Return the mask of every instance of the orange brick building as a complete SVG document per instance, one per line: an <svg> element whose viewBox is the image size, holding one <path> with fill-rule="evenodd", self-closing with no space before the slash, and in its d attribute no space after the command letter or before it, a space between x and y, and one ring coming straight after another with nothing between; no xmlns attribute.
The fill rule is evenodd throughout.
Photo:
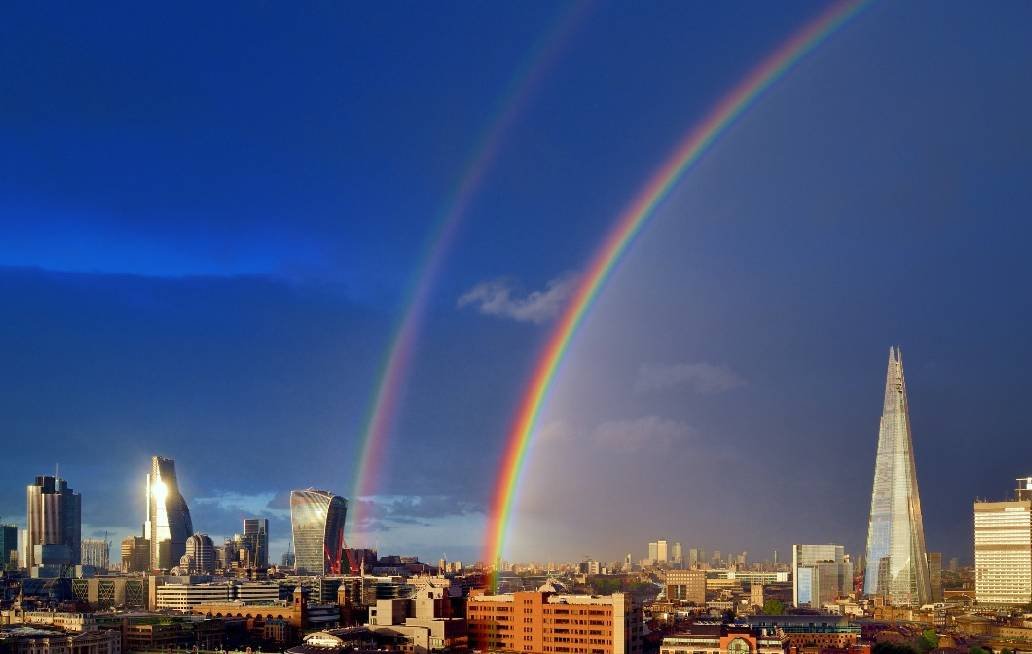
<svg viewBox="0 0 1032 654"><path fill-rule="evenodd" d="M467 603L467 623L470 649L482 651L528 652L538 654L641 654L642 614L640 605L629 595L618 593L609 596L567 595L548 592L521 592L493 595L474 590Z"/></svg>

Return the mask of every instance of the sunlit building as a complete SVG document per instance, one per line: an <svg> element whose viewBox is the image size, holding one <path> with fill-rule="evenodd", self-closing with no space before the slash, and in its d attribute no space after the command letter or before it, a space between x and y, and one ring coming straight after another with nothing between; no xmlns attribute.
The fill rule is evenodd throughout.
<svg viewBox="0 0 1032 654"><path fill-rule="evenodd" d="M292 535L296 569L299 574L341 574L347 501L343 498L323 490L307 489L291 491L290 500Z"/></svg>
<svg viewBox="0 0 1032 654"><path fill-rule="evenodd" d="M187 505L180 491L176 475L174 460L154 455L151 461L151 471L147 476L146 486L147 504L147 516L145 524L146 537L149 541L150 549L150 570L167 570L177 565L185 553L187 540L193 533L191 516Z"/></svg>
<svg viewBox="0 0 1032 654"><path fill-rule="evenodd" d="M120 552L121 556L121 570L124 572L143 572L148 570L150 561L150 552L149 541L147 538L136 536L129 536L121 542Z"/></svg>
<svg viewBox="0 0 1032 654"><path fill-rule="evenodd" d="M921 507L914 457L908 398L900 349L890 348L882 417L880 426L867 538L864 589L866 595L883 597L889 604L900 606L920 606L929 602L931 594Z"/></svg>
<svg viewBox="0 0 1032 654"><path fill-rule="evenodd" d="M1015 500L1002 502L974 502L974 541L976 601L980 603L1019 605L1032 603L1032 477L1019 479Z"/></svg>
<svg viewBox="0 0 1032 654"><path fill-rule="evenodd" d="M793 588L793 606L821 609L825 604L846 596L852 591L853 566L844 551L844 546L831 544L795 544L793 548L792 579Z"/></svg>
<svg viewBox="0 0 1032 654"><path fill-rule="evenodd" d="M89 565L102 570L109 569L110 543L105 539L88 538L81 541L81 563L84 565Z"/></svg>
<svg viewBox="0 0 1032 654"><path fill-rule="evenodd" d="M53 476L37 476L34 483L27 486L26 539L25 547L26 567L30 568L39 565L62 565L79 564L81 555L81 496L68 487L66 480Z"/></svg>
<svg viewBox="0 0 1032 654"><path fill-rule="evenodd" d="M210 537L206 534L197 533L190 536L187 540L184 554L180 561L180 566L185 568L192 573L210 573L215 570L217 562L214 545Z"/></svg>

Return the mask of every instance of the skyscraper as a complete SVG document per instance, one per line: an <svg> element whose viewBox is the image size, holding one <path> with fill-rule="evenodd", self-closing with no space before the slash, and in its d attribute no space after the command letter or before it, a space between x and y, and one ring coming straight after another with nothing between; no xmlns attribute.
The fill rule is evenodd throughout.
<svg viewBox="0 0 1032 654"><path fill-rule="evenodd" d="M216 558L215 549L211 539L207 534L195 533L186 540L185 553L178 564L193 573L209 574L216 569Z"/></svg>
<svg viewBox="0 0 1032 654"><path fill-rule="evenodd" d="M0 570L13 569L18 567L18 528L14 525L0 525Z"/></svg>
<svg viewBox="0 0 1032 654"><path fill-rule="evenodd" d="M37 476L34 483L26 487L27 506L26 521L26 567L51 564L60 565L79 564L81 552L81 496L67 486L67 481L53 476Z"/></svg>
<svg viewBox="0 0 1032 654"><path fill-rule="evenodd" d="M150 546L150 570L167 570L177 565L185 552L186 541L193 533L192 521L188 507L178 487L174 460L154 455L151 460L151 471L147 476L146 484L147 504L147 516L145 526L145 534Z"/></svg>
<svg viewBox="0 0 1032 654"><path fill-rule="evenodd" d="M822 610L824 604L849 594L852 590L853 567L844 551L844 546L832 544L794 544L792 552L793 605L797 607L809 607Z"/></svg>
<svg viewBox="0 0 1032 654"><path fill-rule="evenodd" d="M880 426L867 539L864 591L868 595L881 595L891 604L899 606L918 606L928 603L931 597L922 515L914 457L907 390L904 377L901 353L898 347L892 347L889 354L883 410Z"/></svg>
<svg viewBox="0 0 1032 654"><path fill-rule="evenodd" d="M669 545L667 540L663 539L657 541L657 554L656 558L658 563L667 563L669 560Z"/></svg>
<svg viewBox="0 0 1032 654"><path fill-rule="evenodd" d="M252 556L252 560L251 564L259 568L265 568L269 567L268 545L269 523L268 519L254 518L254 519L244 519L244 539L247 543Z"/></svg>
<svg viewBox="0 0 1032 654"><path fill-rule="evenodd" d="M150 561L150 552L149 541L147 538L136 536L130 536L122 541L120 550L121 554L121 570L124 572L143 572L148 569Z"/></svg>
<svg viewBox="0 0 1032 654"><path fill-rule="evenodd" d="M341 565L347 502L344 498L322 490L307 489L291 491L290 499L292 534L295 556L295 567L300 574L342 574Z"/></svg>
<svg viewBox="0 0 1032 654"><path fill-rule="evenodd" d="M106 539L88 538L81 541L81 563L84 565L90 565L102 570L106 570L109 568L110 544Z"/></svg>

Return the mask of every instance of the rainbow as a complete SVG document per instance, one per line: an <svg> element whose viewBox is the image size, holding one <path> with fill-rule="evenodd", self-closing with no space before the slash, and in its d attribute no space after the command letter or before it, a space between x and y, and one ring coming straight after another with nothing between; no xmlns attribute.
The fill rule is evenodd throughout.
<svg viewBox="0 0 1032 654"><path fill-rule="evenodd" d="M838 1L800 30L759 64L712 109L704 120L691 129L620 216L592 260L537 360L528 386L510 431L488 516L485 561L496 568L500 563L521 475L533 437L538 416L573 337L623 253L628 249L649 218L679 180L701 157L722 133L739 117L773 84L782 77L802 58L819 45L865 6L868 0Z"/></svg>
<svg viewBox="0 0 1032 654"><path fill-rule="evenodd" d="M361 498L374 494L386 447L415 349L432 293L458 228L486 174L497 157L505 135L520 116L533 92L589 8L589 2L581 0L568 5L550 22L550 26L535 43L528 56L507 84L491 120L479 139L454 192L450 195L441 218L429 241L405 298L403 315L393 335L383 363L362 436L352 495L352 524L357 527L365 516Z"/></svg>

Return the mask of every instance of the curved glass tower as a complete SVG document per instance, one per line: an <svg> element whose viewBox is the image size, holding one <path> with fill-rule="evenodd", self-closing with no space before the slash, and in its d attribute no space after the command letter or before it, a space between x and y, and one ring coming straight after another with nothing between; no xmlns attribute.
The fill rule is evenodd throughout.
<svg viewBox="0 0 1032 654"><path fill-rule="evenodd" d="M344 543L344 528L346 516L347 502L344 498L322 490L308 489L291 491L290 500L293 544L295 553L295 567L299 573L316 575L329 574L341 574L341 560Z"/></svg>
<svg viewBox="0 0 1032 654"><path fill-rule="evenodd" d="M145 525L146 536L150 542L150 570L167 570L179 564L181 558L185 553L187 540L193 533L192 521L188 507L178 488L174 460L154 455L151 461L151 471L147 476L147 519Z"/></svg>
<svg viewBox="0 0 1032 654"><path fill-rule="evenodd" d="M900 349L895 347L890 349L883 410L880 426L866 548L865 594L883 596L891 604L899 606L919 606L929 602L931 595L921 508L913 450L908 401Z"/></svg>

